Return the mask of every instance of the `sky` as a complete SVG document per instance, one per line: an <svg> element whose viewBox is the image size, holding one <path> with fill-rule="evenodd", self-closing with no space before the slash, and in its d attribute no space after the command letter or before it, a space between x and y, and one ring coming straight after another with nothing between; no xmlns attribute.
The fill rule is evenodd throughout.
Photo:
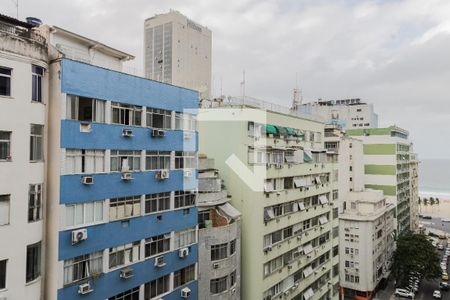
<svg viewBox="0 0 450 300"><path fill-rule="evenodd" d="M246 75L246 95L287 106L291 105L293 88L298 84L302 92L304 102L314 101L320 98L325 100L355 98L374 104L381 126L397 125L408 130L415 149L420 158L450 159L450 0L381 0L375 1L353 0L207 0L130 0L126 1L114 0L19 0L19 19L29 16L39 17L45 23L62 27L135 55L136 59L130 65L134 68L143 70L143 23L146 18L175 9L197 22L210 28L213 33L213 95L219 95L221 86L224 95L240 95L243 69ZM16 16L15 0L1 0L0 13Z"/></svg>

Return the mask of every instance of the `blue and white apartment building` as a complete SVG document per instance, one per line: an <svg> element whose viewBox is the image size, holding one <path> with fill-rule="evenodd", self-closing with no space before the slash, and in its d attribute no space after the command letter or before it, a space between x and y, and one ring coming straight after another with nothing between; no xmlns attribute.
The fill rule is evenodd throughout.
<svg viewBox="0 0 450 300"><path fill-rule="evenodd" d="M124 300L145 299L197 299L198 228L196 203L197 187L197 134L195 113L186 113L198 108L198 92L122 73L122 62L134 58L128 54L63 29L43 25L41 29L51 45L49 66L48 141L45 263L45 300L96 299Z"/></svg>

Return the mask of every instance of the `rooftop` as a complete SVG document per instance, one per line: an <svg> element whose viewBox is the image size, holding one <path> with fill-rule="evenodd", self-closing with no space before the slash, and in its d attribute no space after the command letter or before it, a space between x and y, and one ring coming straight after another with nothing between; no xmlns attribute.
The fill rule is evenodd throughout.
<svg viewBox="0 0 450 300"><path fill-rule="evenodd" d="M399 137L405 139L407 139L409 135L408 131L399 127L392 125L392 126L384 128L370 128L354 129L350 129L346 130L346 134L350 136L361 136L382 135L386 135L394 137Z"/></svg>
<svg viewBox="0 0 450 300"><path fill-rule="evenodd" d="M362 103L360 98L352 98L348 99L344 99L330 100L326 100L318 99L317 102L312 102L312 104L317 104L321 106L327 106L346 105L365 105L367 104L363 102Z"/></svg>
<svg viewBox="0 0 450 300"><path fill-rule="evenodd" d="M7 35L16 37L20 38L46 46L47 42L45 38L32 29L36 26L8 16L0 14L0 33L3 33Z"/></svg>

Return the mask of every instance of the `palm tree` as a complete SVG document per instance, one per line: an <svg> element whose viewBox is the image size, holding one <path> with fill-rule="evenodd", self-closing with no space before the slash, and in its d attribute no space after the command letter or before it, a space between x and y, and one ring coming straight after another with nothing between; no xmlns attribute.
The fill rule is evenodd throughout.
<svg viewBox="0 0 450 300"><path fill-rule="evenodd" d="M435 200L434 197L430 197L430 204L431 206L435 204Z"/></svg>
<svg viewBox="0 0 450 300"><path fill-rule="evenodd" d="M422 200L419 196L418 200L418 204L421 205Z"/></svg>
<svg viewBox="0 0 450 300"><path fill-rule="evenodd" d="M428 198L423 198L423 202L425 206L428 205Z"/></svg>
<svg viewBox="0 0 450 300"><path fill-rule="evenodd" d="M438 206L439 204L439 198L436 198L435 201Z"/></svg>

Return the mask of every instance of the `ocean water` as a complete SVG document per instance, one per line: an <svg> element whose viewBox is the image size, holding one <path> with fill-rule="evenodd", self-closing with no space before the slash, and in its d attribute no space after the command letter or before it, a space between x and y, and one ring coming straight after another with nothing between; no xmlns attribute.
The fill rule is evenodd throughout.
<svg viewBox="0 0 450 300"><path fill-rule="evenodd" d="M420 196L424 197L428 197L432 196L437 197L441 199L446 199L450 200L450 160L432 159L420 159L419 168L419 192Z"/></svg>

